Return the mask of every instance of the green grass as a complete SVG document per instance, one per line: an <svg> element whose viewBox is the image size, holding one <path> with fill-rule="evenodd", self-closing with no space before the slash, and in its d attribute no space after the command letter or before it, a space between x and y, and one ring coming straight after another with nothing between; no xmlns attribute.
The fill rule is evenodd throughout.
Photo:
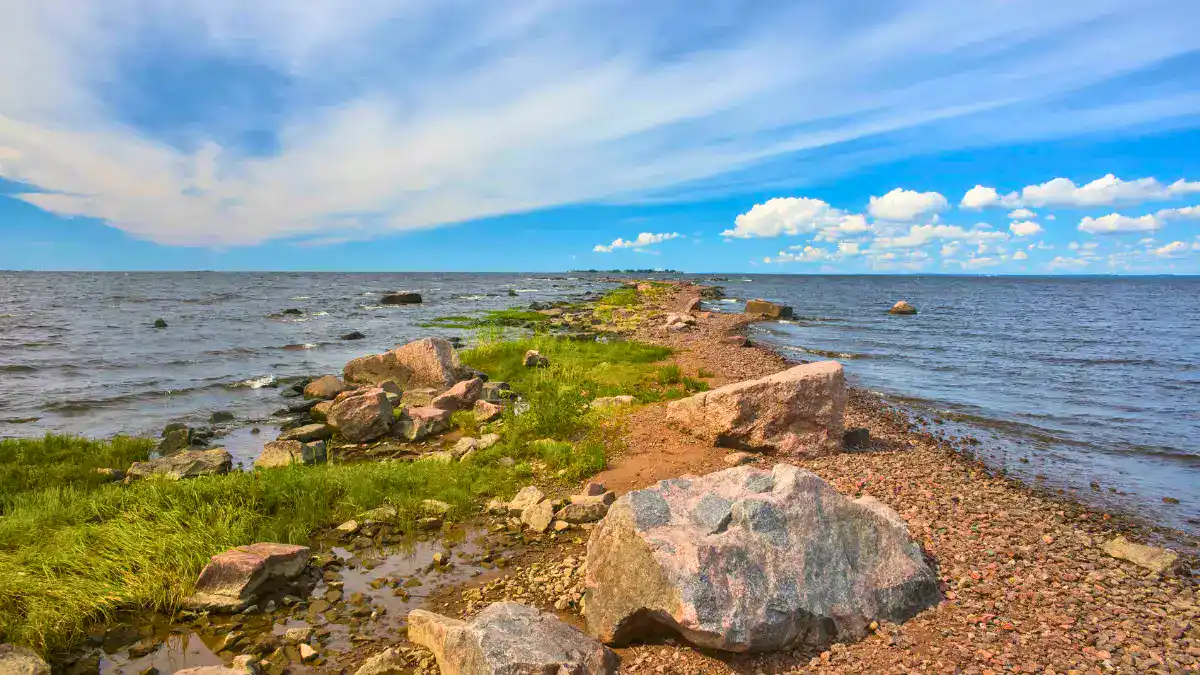
<svg viewBox="0 0 1200 675"><path fill-rule="evenodd" d="M641 303L636 288L630 287L623 287L607 292L600 300L598 304L602 306L632 306Z"/></svg>
<svg viewBox="0 0 1200 675"><path fill-rule="evenodd" d="M54 487L28 480L27 475L51 476L54 471L67 475L60 467L72 449L85 465L101 457L131 456L137 444L127 439L109 444L59 437L4 442L5 458L23 457L35 466L14 467L10 460L1 465L0 485L26 484L29 489L5 493L5 512L0 521L0 642L22 643L50 655L59 654L82 637L84 628L93 621L109 619L122 610L137 608L172 608L190 593L194 580L209 556L234 546L260 541L307 543L316 531L388 502L398 508L402 525L411 525L423 499L437 499L453 505L452 517L475 512L474 503L492 496L508 496L518 485L528 465L507 468L498 463L370 463L286 468L177 481L150 480L127 485L95 485L80 472L74 483ZM52 447L56 452L38 455L39 448Z"/></svg>
<svg viewBox="0 0 1200 675"><path fill-rule="evenodd" d="M0 440L0 514L8 513L12 499L22 493L50 487L94 487L104 482L104 478L95 472L96 468L111 468L126 469L132 462L146 460L156 444L153 440L118 436L110 441L98 441L66 436L48 435L40 439L12 439Z"/></svg>
<svg viewBox="0 0 1200 675"><path fill-rule="evenodd" d="M482 317L454 316L440 317L419 325L423 327L473 329L485 327L531 327L549 321L551 317L537 311L517 308L486 311Z"/></svg>

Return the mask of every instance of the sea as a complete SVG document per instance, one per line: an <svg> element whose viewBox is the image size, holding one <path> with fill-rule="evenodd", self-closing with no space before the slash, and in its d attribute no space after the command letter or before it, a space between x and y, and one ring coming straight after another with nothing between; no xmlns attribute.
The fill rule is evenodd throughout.
<svg viewBox="0 0 1200 675"><path fill-rule="evenodd" d="M1073 277L692 275L661 275L723 285L727 298L705 303L710 311L740 311L746 299L763 298L789 304L795 311L794 319L754 325L749 336L798 362L834 358L845 364L851 384L873 391L952 434L976 436L981 459L1040 488L1067 493L1100 507L1126 512L1196 534L1200 527L1200 277ZM291 377L339 372L346 360L430 335L471 339L468 331L421 326L435 318L579 297L616 287L605 275L582 273L543 274L147 273L74 273L0 272L0 437L30 437L52 432L104 437L116 434L155 435L171 420L205 425L214 411L234 414L220 441L246 466L274 431L272 414L287 404L278 385ZM398 290L418 291L425 300L420 305L382 306L381 295ZM886 309L903 298L920 310L916 316L890 316ZM354 330L366 335L361 341L340 339Z"/></svg>

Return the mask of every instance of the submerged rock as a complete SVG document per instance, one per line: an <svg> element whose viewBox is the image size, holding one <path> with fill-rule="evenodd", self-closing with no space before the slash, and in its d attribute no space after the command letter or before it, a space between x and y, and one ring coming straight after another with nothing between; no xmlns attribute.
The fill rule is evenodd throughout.
<svg viewBox="0 0 1200 675"><path fill-rule="evenodd" d="M8 644L0 644L0 673L7 675L51 675L51 669L45 660L35 652L23 646Z"/></svg>
<svg viewBox="0 0 1200 675"><path fill-rule="evenodd" d="M235 548L213 556L203 570L195 586L195 592L185 603L190 609L235 612L243 610L254 602L260 592L274 590L299 576L307 565L310 548L302 546L274 543L256 543Z"/></svg>
<svg viewBox="0 0 1200 675"><path fill-rule="evenodd" d="M385 353L358 358L346 363L343 373L346 383L377 385L390 379L404 389L427 387L447 388L461 379L461 366L457 355L450 343L442 338L424 338Z"/></svg>
<svg viewBox="0 0 1200 675"><path fill-rule="evenodd" d="M424 301L420 293L412 292L396 292L383 295L380 300L380 304L387 305L419 304Z"/></svg>
<svg viewBox="0 0 1200 675"><path fill-rule="evenodd" d="M748 300L744 309L744 314L750 314L761 315L767 318L776 319L790 319L794 316L792 307L771 302L760 299Z"/></svg>
<svg viewBox="0 0 1200 675"><path fill-rule="evenodd" d="M341 336L340 339L348 341L361 340L366 338L365 334L358 331L352 331Z"/></svg>
<svg viewBox="0 0 1200 675"><path fill-rule="evenodd" d="M900 315L912 315L917 314L916 308L904 300L897 301L889 311L889 314Z"/></svg>
<svg viewBox="0 0 1200 675"><path fill-rule="evenodd" d="M862 637L871 621L901 622L940 601L937 580L899 515L870 496L850 501L810 471L782 464L769 471L743 466L700 477L683 476L620 497L591 536L587 547L585 604L589 632L608 644L621 645L670 629L697 646L736 652L770 651Z"/></svg>
<svg viewBox="0 0 1200 675"><path fill-rule="evenodd" d="M380 387L360 391L335 402L328 412L328 419L336 427L343 438L353 443L361 443L373 441L389 433L394 421L393 409L387 394Z"/></svg>
<svg viewBox="0 0 1200 675"><path fill-rule="evenodd" d="M818 456L836 453L842 448L847 393L841 364L834 360L802 365L759 379L731 384L668 404L668 420L686 432L719 446L745 450L772 450L793 455Z"/></svg>
<svg viewBox="0 0 1200 675"><path fill-rule="evenodd" d="M163 319L159 318L154 321L154 328L161 329L167 328L168 326L167 322Z"/></svg>
<svg viewBox="0 0 1200 675"><path fill-rule="evenodd" d="M208 475L227 474L232 468L232 455L222 447L209 450L198 450L184 451L164 457L142 462L134 462L127 472L126 480L131 481L152 476L176 480Z"/></svg>
<svg viewBox="0 0 1200 675"><path fill-rule="evenodd" d="M517 675L524 674L615 675L620 662L619 657L607 647L552 615L518 603L503 602L490 605L468 623L423 610L413 610L408 617L408 636L410 641L431 650L443 675Z"/></svg>

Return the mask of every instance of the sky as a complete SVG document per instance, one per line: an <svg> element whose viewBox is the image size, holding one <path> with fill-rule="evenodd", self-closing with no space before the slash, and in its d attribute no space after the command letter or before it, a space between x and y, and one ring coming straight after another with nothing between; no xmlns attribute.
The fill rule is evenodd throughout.
<svg viewBox="0 0 1200 675"><path fill-rule="evenodd" d="M729 0L490 0L171 0L0 0L0 269L87 270L561 271L571 269L668 268L699 273L1199 274L1200 264L1200 4L1190 0L974 0L733 1Z"/></svg>

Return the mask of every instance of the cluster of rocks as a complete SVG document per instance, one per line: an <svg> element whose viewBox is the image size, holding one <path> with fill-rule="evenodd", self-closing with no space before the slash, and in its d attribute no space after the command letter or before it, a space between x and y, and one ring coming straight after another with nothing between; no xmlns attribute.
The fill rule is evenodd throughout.
<svg viewBox="0 0 1200 675"><path fill-rule="evenodd" d="M663 328L670 332L679 332L693 329L696 325L697 321L696 317L689 313L671 313L667 314Z"/></svg>
<svg viewBox="0 0 1200 675"><path fill-rule="evenodd" d="M537 486L528 486L519 491L511 501L505 502L497 500L488 504L488 511L493 514L507 516L514 525L522 526L531 531L541 533L551 530L558 532L569 530L576 526L586 526L599 521L605 517L611 504L616 500L616 495L598 483L588 483L580 494L572 495L564 499L549 499Z"/></svg>

